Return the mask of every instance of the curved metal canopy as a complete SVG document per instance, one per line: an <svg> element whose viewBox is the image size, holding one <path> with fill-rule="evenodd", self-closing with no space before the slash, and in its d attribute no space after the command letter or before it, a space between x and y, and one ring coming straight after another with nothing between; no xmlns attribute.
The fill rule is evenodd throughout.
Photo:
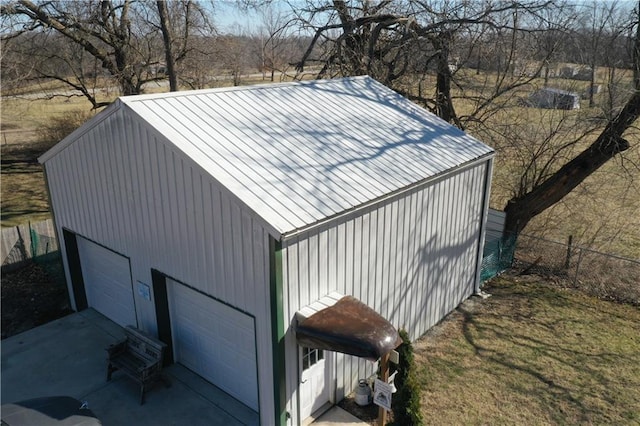
<svg viewBox="0 0 640 426"><path fill-rule="evenodd" d="M402 341L395 327L375 311L357 299L351 296L344 296L334 304L315 313L299 322L296 331L298 344L302 346L339 352L365 358L374 361L399 346Z"/></svg>

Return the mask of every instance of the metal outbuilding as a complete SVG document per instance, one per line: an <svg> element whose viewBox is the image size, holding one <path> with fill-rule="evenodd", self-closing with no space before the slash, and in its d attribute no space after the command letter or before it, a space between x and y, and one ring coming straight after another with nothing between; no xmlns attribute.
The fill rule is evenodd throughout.
<svg viewBox="0 0 640 426"><path fill-rule="evenodd" d="M580 108L580 96L576 93L554 88L547 87L543 87L530 94L527 101L528 105L537 108L554 109L571 110Z"/></svg>
<svg viewBox="0 0 640 426"><path fill-rule="evenodd" d="M259 413L262 424L299 424L318 410L338 401L353 390L359 380L375 373L375 363L354 356L299 345L296 340L296 313L316 305L330 294L353 296L416 339L477 290L494 150L366 76L341 79L122 97L39 158L44 165L72 303L77 310L91 306L121 325L134 324L168 343L170 361L182 363Z"/></svg>

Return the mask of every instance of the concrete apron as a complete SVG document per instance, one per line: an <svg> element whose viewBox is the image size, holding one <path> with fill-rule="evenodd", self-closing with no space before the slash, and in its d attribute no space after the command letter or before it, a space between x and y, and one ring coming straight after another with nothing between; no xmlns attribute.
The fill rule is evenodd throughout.
<svg viewBox="0 0 640 426"><path fill-rule="evenodd" d="M115 372L111 382L106 382L106 347L124 336L121 327L91 309L68 316L4 340L1 345L1 402L5 403L46 396L66 395L88 402L90 409L95 413L105 426L130 424L145 425L259 425L258 414L221 390L180 365L175 363L164 371L172 386L167 388L161 382L146 393L144 406L139 405L139 388L137 384L120 372Z"/></svg>
<svg viewBox="0 0 640 426"><path fill-rule="evenodd" d="M368 423L365 422L352 415L338 406L334 406L322 415L316 420L311 423L311 426L368 426Z"/></svg>

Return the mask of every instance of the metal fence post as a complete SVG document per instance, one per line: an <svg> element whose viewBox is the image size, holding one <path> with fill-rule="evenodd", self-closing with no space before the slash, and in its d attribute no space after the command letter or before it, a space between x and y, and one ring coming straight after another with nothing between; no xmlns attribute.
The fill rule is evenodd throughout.
<svg viewBox="0 0 640 426"><path fill-rule="evenodd" d="M583 251L581 247L579 250L579 255L576 267L576 271L573 284L575 286L577 285L577 281L580 267L582 258L583 256Z"/></svg>

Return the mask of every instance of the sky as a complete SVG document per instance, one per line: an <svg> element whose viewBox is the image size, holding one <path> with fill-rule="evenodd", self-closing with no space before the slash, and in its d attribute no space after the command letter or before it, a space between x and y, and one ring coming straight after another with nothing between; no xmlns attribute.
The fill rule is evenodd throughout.
<svg viewBox="0 0 640 426"><path fill-rule="evenodd" d="M252 30L257 31L262 24L261 22L262 18L259 14L252 10L248 10L242 11L238 6L239 2L231 0L210 0L213 9L214 21L218 30L222 33L236 33L242 31L252 32ZM283 10L288 8L288 2L281 0L274 0L271 4L273 8Z"/></svg>

